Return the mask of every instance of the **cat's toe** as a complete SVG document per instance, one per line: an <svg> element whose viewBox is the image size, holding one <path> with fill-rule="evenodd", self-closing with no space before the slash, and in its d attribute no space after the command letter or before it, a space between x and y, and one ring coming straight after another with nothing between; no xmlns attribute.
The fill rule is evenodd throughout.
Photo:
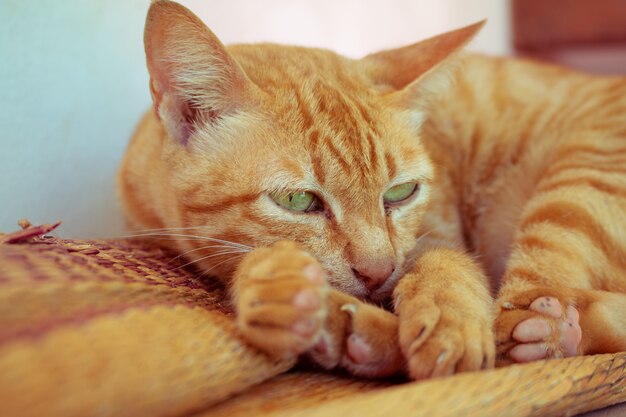
<svg viewBox="0 0 626 417"><path fill-rule="evenodd" d="M530 304L529 309L543 314L553 318L561 318L563 310L561 304L557 298L548 296L544 296L536 299Z"/></svg>
<svg viewBox="0 0 626 417"><path fill-rule="evenodd" d="M425 301L420 300L415 302L407 303L402 306L402 312L401 316L402 322L399 331L399 338L405 356L409 358L420 349L422 345L430 336L439 322L441 315L441 311L434 303L429 300Z"/></svg>
<svg viewBox="0 0 626 417"><path fill-rule="evenodd" d="M357 334L352 334L347 338L346 345L346 354L353 363L357 365L367 364L373 362L372 347L364 338Z"/></svg>
<svg viewBox="0 0 626 417"><path fill-rule="evenodd" d="M578 355L578 348L582 340L582 329L580 323L580 318L578 310L572 306L567 306L566 313L564 320L560 320L558 324L558 328L561 334L560 340L560 344L566 357Z"/></svg>
<svg viewBox="0 0 626 417"><path fill-rule="evenodd" d="M354 305L350 304L340 309L349 317L348 329L343 356L341 360L341 365L355 374L364 376L377 377L391 375L404 370L404 358L399 348L398 337L398 317L384 310L365 304Z"/></svg>
<svg viewBox="0 0 626 417"><path fill-rule="evenodd" d="M510 351L509 355L515 362L522 363L543 359L547 358L549 353L548 352L549 348L548 344L544 343L525 343L514 346Z"/></svg>
<svg viewBox="0 0 626 417"><path fill-rule="evenodd" d="M551 336L553 331L551 323L540 317L535 317L523 321L518 324L513 331L512 336L515 340L522 343L545 341Z"/></svg>
<svg viewBox="0 0 626 417"><path fill-rule="evenodd" d="M412 379L417 380L421 380L433 377L447 376L451 375L455 372L456 366L463 354L462 341L454 333L438 335L438 334L431 338L417 351L409 358L409 373Z"/></svg>
<svg viewBox="0 0 626 417"><path fill-rule="evenodd" d="M469 332L452 324L448 326L443 324L408 358L409 373L412 379L419 380L435 377L449 376L458 372L474 371L493 366L493 336L488 329L481 333L478 328L473 328Z"/></svg>

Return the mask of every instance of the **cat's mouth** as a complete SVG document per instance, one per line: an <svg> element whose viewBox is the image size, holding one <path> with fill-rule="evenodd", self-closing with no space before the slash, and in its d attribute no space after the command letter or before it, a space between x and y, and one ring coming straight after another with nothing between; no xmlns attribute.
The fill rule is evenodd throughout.
<svg viewBox="0 0 626 417"><path fill-rule="evenodd" d="M391 276L387 279L383 285L375 289L368 289L365 283L362 282L354 272L339 275L331 272L327 272L328 276L328 281L333 288L351 295L363 301L378 304L385 303L391 298L393 290L399 278L402 274L398 267Z"/></svg>
<svg viewBox="0 0 626 417"><path fill-rule="evenodd" d="M392 297L393 291L397 284L399 280L404 274L404 268L396 266L393 272L381 286L373 291L370 291L367 295L366 301L367 300L373 303L381 305L387 303Z"/></svg>
<svg viewBox="0 0 626 417"><path fill-rule="evenodd" d="M395 284L390 286L384 285L375 291L368 293L367 300L373 302L371 303L379 304L387 302L392 296L392 294Z"/></svg>

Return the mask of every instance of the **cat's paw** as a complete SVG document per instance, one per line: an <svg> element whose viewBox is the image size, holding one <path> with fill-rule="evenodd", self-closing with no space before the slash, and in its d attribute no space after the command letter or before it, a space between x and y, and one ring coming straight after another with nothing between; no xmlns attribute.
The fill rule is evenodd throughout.
<svg viewBox="0 0 626 417"><path fill-rule="evenodd" d="M533 289L516 295L501 297L498 303L499 313L495 325L497 345L497 359L498 365L503 365L513 362L521 363L543 359L568 357L577 355L582 336L579 313L570 297L554 289Z"/></svg>
<svg viewBox="0 0 626 417"><path fill-rule="evenodd" d="M319 341L308 354L313 361L327 369L338 367L344 368L354 375L373 377L388 376L405 371L404 358L399 348L398 337L398 320L397 316L383 309L355 300L350 300L343 304L345 295L335 293L330 295L328 304L329 314ZM334 300L332 296L337 294L338 300Z"/></svg>
<svg viewBox="0 0 626 417"><path fill-rule="evenodd" d="M313 257L290 242L279 242L268 248L258 249L254 257L242 264L244 279L239 280L236 289L237 324L246 339L259 348L275 357L287 357L296 356L310 349L319 341L322 327L327 315L326 300L328 288L324 272L319 264Z"/></svg>
<svg viewBox="0 0 626 417"><path fill-rule="evenodd" d="M458 372L472 371L492 367L494 363L495 349L491 315L488 311L467 311L472 300L463 301L457 296L448 297L444 294L439 294L436 301L434 297L417 294L411 298L403 300L398 303L400 345L408 363L409 376L416 380L451 375Z"/></svg>

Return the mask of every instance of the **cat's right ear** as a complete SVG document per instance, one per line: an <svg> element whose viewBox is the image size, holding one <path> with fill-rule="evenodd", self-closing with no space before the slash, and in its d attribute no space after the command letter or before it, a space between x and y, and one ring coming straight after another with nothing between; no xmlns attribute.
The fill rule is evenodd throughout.
<svg viewBox="0 0 626 417"><path fill-rule="evenodd" d="M374 84L390 87L396 91L393 95L399 103L413 105L430 96L437 93L443 88L450 84L449 68L454 68L454 56L468 43L474 38L484 25L485 20L471 25L442 34L402 48L383 51L366 56L361 61Z"/></svg>
<svg viewBox="0 0 626 417"><path fill-rule="evenodd" d="M197 128L205 123L211 123L223 116L237 111L250 102L249 96L253 87L240 66L233 60L217 37L190 11L181 5L172 1L158 0L152 3L148 12L144 35L144 42L148 68L150 75L150 86L155 112L162 121L170 137L182 144L186 144Z"/></svg>

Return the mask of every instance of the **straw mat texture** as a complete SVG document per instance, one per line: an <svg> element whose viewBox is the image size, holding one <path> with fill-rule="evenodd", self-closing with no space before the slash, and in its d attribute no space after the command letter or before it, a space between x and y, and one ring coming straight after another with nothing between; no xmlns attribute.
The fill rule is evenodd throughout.
<svg viewBox="0 0 626 417"><path fill-rule="evenodd" d="M392 415L475 416L571 415L626 400L626 354L602 355L536 363L462 375L420 383L363 380L341 375L299 369L284 373L294 366L294 361L276 362L252 348L238 335L224 297L224 289L179 267L175 256L147 243L124 241L84 241L37 237L41 230L15 238L0 237L0 416L48 416L52 417L91 416L320 416L386 416Z"/></svg>

